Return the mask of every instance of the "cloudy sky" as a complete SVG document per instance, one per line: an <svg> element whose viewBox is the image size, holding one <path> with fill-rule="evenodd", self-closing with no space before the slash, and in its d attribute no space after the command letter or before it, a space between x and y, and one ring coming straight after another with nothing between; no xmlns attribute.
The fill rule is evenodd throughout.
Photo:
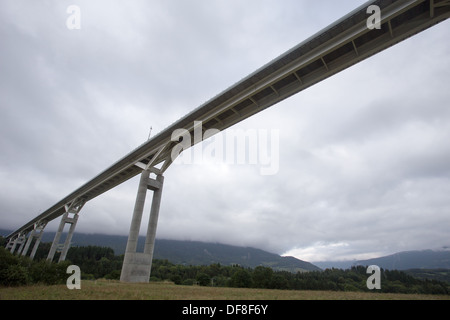
<svg viewBox="0 0 450 320"><path fill-rule="evenodd" d="M109 1L55 0L41 1L1 0L0 9L0 229L17 229L108 167L147 139L151 126L153 135L236 82L362 4L365 0L209 0ZM446 21L323 82L231 128L279 134L279 169L275 175L262 175L258 164L228 164L220 161L173 165L166 173L157 237L168 239L211 241L243 246L251 246L312 261L369 258L405 250L437 248L450 245L450 113L449 98L450 52L449 31L450 21ZM77 227L78 232L126 235L129 229L139 178L137 177L91 201L83 208ZM68 6L76 4L81 10L80 29L69 30L66 25ZM48 224L47 230L56 230L59 219ZM147 201L146 220L151 202Z"/></svg>

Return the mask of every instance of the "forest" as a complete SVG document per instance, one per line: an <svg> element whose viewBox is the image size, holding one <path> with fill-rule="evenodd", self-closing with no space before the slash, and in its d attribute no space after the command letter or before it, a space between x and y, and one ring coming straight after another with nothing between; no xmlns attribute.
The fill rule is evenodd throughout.
<svg viewBox="0 0 450 320"><path fill-rule="evenodd" d="M215 264L198 266L174 264L166 260L154 260L150 281L169 281L179 285L191 285L225 287L253 288L289 290L320 290L343 291L369 291L366 284L369 275L365 266L356 266L346 270L338 269L328 269L321 271L300 272L276 271L268 267L260 266L249 268L236 265L227 265ZM73 264L79 266L81 270L82 280L92 280L101 278L119 280L124 255L115 255L111 248L94 246L70 248L65 261L61 263L49 262L45 260L49 244L43 242L33 261L28 258L15 256L0 246L0 285L7 286L29 285L35 283L54 284L65 283L68 276L66 272L67 267ZM450 286L449 282L416 278L401 271L381 269L381 290L373 290L386 293L450 294Z"/></svg>

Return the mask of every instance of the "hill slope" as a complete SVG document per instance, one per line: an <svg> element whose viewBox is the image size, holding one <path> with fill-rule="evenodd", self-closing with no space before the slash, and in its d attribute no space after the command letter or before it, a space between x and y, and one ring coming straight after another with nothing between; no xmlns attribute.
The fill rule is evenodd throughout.
<svg viewBox="0 0 450 320"><path fill-rule="evenodd" d="M409 251L401 252L391 255L367 260L363 260L355 262L354 265L377 265L382 268L391 270L426 269L450 269L450 251L448 250L435 251L431 250L422 250L420 251Z"/></svg>
<svg viewBox="0 0 450 320"><path fill-rule="evenodd" d="M242 247L213 243L206 243L194 241L181 241L156 239L154 254L154 259L166 259L175 264L196 265L207 265L215 263L219 263L223 265L228 265L237 264L245 267L249 267L253 268L260 265L270 267L276 270L284 270L292 272L303 271L317 271L321 269L311 263L300 260L293 257L284 257L258 249L247 247ZM113 235L89 234L75 233L72 239L72 246L87 246L91 245L109 247L113 249L116 255L124 254L128 237L127 236ZM52 242L56 233L48 232L43 235L42 242ZM138 244L138 251L143 251L143 246L145 241L144 237L140 237ZM0 235L7 235L9 231L0 230Z"/></svg>
<svg viewBox="0 0 450 320"><path fill-rule="evenodd" d="M377 265L381 268L391 270L428 269L450 269L450 250L446 249L440 250L425 250L405 251L386 256L365 260L330 261L312 262L316 265L323 269L330 268L337 268L346 269L351 268L351 266L361 265L365 266L372 265Z"/></svg>
<svg viewBox="0 0 450 320"><path fill-rule="evenodd" d="M258 249L247 247L242 247L213 243L207 243L191 241L156 240L154 257L158 259L166 259L176 264L197 265L208 265L212 263L219 263L225 265L239 264L239 265L253 268L260 265L270 267L276 270L284 270L294 272L303 271L321 270L312 264L292 257L284 257Z"/></svg>

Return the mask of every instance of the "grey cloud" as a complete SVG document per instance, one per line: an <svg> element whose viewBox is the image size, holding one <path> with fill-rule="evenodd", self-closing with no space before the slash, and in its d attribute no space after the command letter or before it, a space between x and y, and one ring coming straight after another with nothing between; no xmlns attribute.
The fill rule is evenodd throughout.
<svg viewBox="0 0 450 320"><path fill-rule="evenodd" d="M65 26L67 2L51 1L44 5L18 1L2 1L0 13L0 37L4 45L0 51L0 179L0 227L16 228L46 209L143 142L151 125L154 134L259 67L358 6L365 1L217 1L132 1L126 2L78 1L82 14L81 30L69 31ZM280 170L276 176L261 176L256 165L174 165L167 171L157 237L210 241L258 247L276 252L295 254L301 259L369 257L406 249L418 249L448 245L449 171L447 81L449 68L448 21L339 74L237 125L233 129L277 129L280 133ZM136 177L87 204L78 222L77 231L127 234L137 188Z"/></svg>

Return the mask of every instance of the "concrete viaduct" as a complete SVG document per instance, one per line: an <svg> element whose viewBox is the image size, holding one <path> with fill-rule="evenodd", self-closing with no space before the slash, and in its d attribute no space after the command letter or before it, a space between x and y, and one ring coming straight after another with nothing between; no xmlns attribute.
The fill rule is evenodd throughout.
<svg viewBox="0 0 450 320"><path fill-rule="evenodd" d="M372 0L364 4L329 26L267 64L194 110L134 150L57 203L7 236L7 248L14 253L33 258L38 247L45 227L52 220L60 218L60 224L48 255L48 260L53 261L56 252L61 252L59 261L63 261L67 254L80 212L87 202L137 175L141 175L121 274L121 282L149 282L156 230L164 181L163 175L176 157L171 150L182 140L171 138L176 129L187 130L193 136L194 130L225 129L367 58L439 23L450 17L450 0ZM137 240L148 190L153 192L151 210L144 251L137 253ZM377 22L370 7L380 8L380 19L378 26L372 23ZM70 226L64 243L60 243L62 233L66 224ZM202 141L193 141L194 145Z"/></svg>

